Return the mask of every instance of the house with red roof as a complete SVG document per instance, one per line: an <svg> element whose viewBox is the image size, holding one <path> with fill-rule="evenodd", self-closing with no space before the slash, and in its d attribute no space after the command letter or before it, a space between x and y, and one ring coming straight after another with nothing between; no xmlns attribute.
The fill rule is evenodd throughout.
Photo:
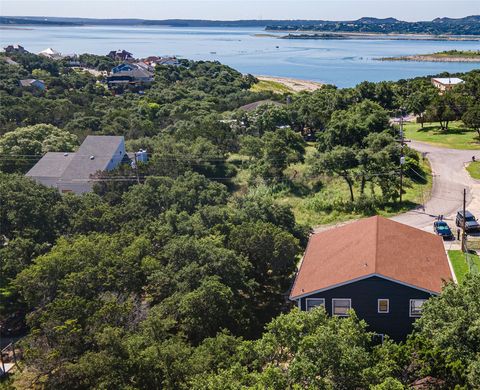
<svg viewBox="0 0 480 390"><path fill-rule="evenodd" d="M369 324L370 330L380 335L387 335L396 340L404 340L411 331L414 321L421 316L423 303L433 296L440 294L443 285L453 279L453 273L441 237L379 216L375 216L357 221L337 228L315 234L311 236L290 294L290 299L297 302L299 309L308 311L322 305L331 316L348 316L350 308L354 310L358 316Z"/></svg>

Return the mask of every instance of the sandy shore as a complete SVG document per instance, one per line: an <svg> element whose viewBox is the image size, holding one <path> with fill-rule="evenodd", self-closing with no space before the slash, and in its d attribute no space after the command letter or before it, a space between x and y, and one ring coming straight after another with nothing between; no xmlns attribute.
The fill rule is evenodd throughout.
<svg viewBox="0 0 480 390"><path fill-rule="evenodd" d="M269 81L273 81L284 85L288 88L295 92L310 91L308 92L314 91L322 87L324 84L317 82L297 79L291 78L282 77L266 76L254 76L260 80Z"/></svg>

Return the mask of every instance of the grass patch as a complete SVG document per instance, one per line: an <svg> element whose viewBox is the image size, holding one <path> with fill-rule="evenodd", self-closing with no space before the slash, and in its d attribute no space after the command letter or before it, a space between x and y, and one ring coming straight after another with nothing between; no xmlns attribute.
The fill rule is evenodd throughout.
<svg viewBox="0 0 480 390"><path fill-rule="evenodd" d="M420 124L414 123L407 123L404 128L406 137L415 140L443 147L458 149L467 149L469 150L480 149L480 144L477 133L473 130L466 128L462 121L459 121L449 123L449 130L442 131L440 127L439 123L425 123L423 130Z"/></svg>
<svg viewBox="0 0 480 390"><path fill-rule="evenodd" d="M341 222L364 217L365 213L346 212L334 210L330 211L316 211L315 202L321 202L326 200L330 203L348 201L349 197L348 187L342 178L324 178L321 182L317 180L305 180L306 164L290 165L285 174L292 179L293 187L278 194L278 202L290 205L295 215L297 222L313 227L321 225ZM412 180L406 177L402 204L392 203L386 204L378 209L374 213L388 217L407 211L425 202L429 197L432 185L431 170L427 160L421 160L421 167L425 175L425 180ZM372 195L372 188L368 184L365 191L367 196ZM307 148L307 155L316 149L312 146ZM376 186L373 190L378 196L381 192ZM360 195L358 186L355 191L356 198Z"/></svg>
<svg viewBox="0 0 480 390"><path fill-rule="evenodd" d="M480 258L477 254L473 253L465 254L460 250L449 250L448 253L453 269L457 279L458 283L462 283L466 276L470 271L471 266L472 272L477 273L480 268ZM470 262L471 265L469 266L468 262ZM467 260L468 255L468 261Z"/></svg>
<svg viewBox="0 0 480 390"><path fill-rule="evenodd" d="M430 56L440 58L476 58L480 59L480 51L476 50L464 50L466 51L458 50L451 50L447 51L439 52L431 54L427 54L426 56Z"/></svg>
<svg viewBox="0 0 480 390"><path fill-rule="evenodd" d="M480 162L476 162L478 161L470 163L467 167L467 170L472 178L477 179L475 180L480 180Z"/></svg>
<svg viewBox="0 0 480 390"><path fill-rule="evenodd" d="M303 163L289 165L284 174L289 179L282 183L277 183L272 189L271 194L279 204L285 204L291 207L298 223L314 227L321 225L341 222L364 217L366 213L338 211L334 209L326 211L317 205L323 202L331 204L348 202L350 198L348 186L343 179L336 177L308 178L307 164ZM378 214L389 217L409 210L425 202L429 197L432 184L431 170L427 160L421 159L420 163L425 179L414 177L414 181L407 177L404 181L404 191L402 205L395 202L383 204L375 209L371 214ZM234 179L234 184L237 192L242 193L248 190L249 171L244 164L246 157L236 154L230 157L229 161L237 166L238 172ZM368 183L365 192L366 197L372 195L372 190L377 195L381 194L380 188L376 187L372 188ZM306 157L315 152L315 144L309 144L306 148ZM357 200L359 196L359 188L355 187L355 193Z"/></svg>
<svg viewBox="0 0 480 390"><path fill-rule="evenodd" d="M250 89L250 91L255 92L271 92L280 94L289 93L294 93L294 91L283 84L282 83L270 80L259 80L259 82L253 85Z"/></svg>

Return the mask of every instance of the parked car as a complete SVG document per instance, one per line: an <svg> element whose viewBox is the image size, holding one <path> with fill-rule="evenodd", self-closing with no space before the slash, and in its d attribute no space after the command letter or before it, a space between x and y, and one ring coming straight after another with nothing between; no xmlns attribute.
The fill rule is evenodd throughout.
<svg viewBox="0 0 480 390"><path fill-rule="evenodd" d="M450 228L446 222L442 221L435 221L434 224L434 230L436 234L440 236L444 239L452 239L455 237L454 236Z"/></svg>
<svg viewBox="0 0 480 390"><path fill-rule="evenodd" d="M466 211L465 214L465 231L467 232L480 231L480 225L474 215L468 211ZM457 213L456 220L456 224L459 228L463 226L463 221L464 217L463 215L463 211L458 211Z"/></svg>

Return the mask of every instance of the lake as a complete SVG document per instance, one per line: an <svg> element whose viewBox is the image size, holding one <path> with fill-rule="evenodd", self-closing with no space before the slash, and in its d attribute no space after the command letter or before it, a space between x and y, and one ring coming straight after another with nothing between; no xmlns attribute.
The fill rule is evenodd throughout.
<svg viewBox="0 0 480 390"><path fill-rule="evenodd" d="M36 53L48 47L52 47L64 54L85 52L97 54L105 54L114 49L125 49L133 53L135 57L143 57L151 55L170 55L197 60L217 60L244 73L263 75L289 77L328 83L343 87L351 87L364 80L374 81L389 80L436 74L444 71L453 72L463 72L480 67L479 63L377 62L373 58L406 55L423 54L452 49L465 50L480 50L480 42L466 41L363 40L284 40L273 37L259 37L254 35L264 33L262 28L195 28L99 26L75 27L44 27L30 26L23 29L6 28L0 29L0 42L2 47L14 43L19 43L28 50Z"/></svg>

